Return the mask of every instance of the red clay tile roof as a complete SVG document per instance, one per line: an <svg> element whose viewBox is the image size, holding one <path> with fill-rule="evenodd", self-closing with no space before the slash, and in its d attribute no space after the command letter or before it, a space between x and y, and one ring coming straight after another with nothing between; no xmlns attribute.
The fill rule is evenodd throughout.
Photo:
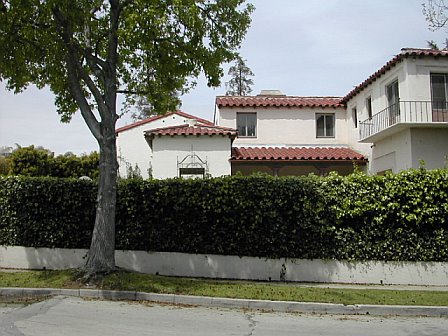
<svg viewBox="0 0 448 336"><path fill-rule="evenodd" d="M216 99L216 105L219 107L284 107L313 108L317 107L324 108L333 108L344 107L344 105L341 101L342 97L309 97L287 96L218 96Z"/></svg>
<svg viewBox="0 0 448 336"><path fill-rule="evenodd" d="M171 112L161 115L154 116L146 119L135 122L129 125L124 126L117 129L116 128L116 133L118 133L137 127L148 123L154 121L171 115L176 114L188 119L194 119L198 121L199 123L207 125L212 125L214 124L210 121L188 114L182 111L174 111L176 112Z"/></svg>
<svg viewBox="0 0 448 336"><path fill-rule="evenodd" d="M381 68L369 77L363 82L357 86L342 99L342 103L346 103L353 97L388 71L396 65L400 63L405 59L411 57L448 57L448 50L419 49L411 48L401 48L401 53L397 55L389 61Z"/></svg>
<svg viewBox="0 0 448 336"><path fill-rule="evenodd" d="M168 136L183 135L181 136L193 135L197 136L204 135L227 135L231 137L236 137L237 131L234 129L224 127L208 125L197 125L199 124L193 126L185 125L174 126L154 129L146 131L145 135L153 138L156 136Z"/></svg>
<svg viewBox="0 0 448 336"><path fill-rule="evenodd" d="M330 160L334 161L335 160L365 161L368 159L361 154L349 148L343 147L233 147L232 150L231 160L237 161L256 160L270 161L275 160Z"/></svg>

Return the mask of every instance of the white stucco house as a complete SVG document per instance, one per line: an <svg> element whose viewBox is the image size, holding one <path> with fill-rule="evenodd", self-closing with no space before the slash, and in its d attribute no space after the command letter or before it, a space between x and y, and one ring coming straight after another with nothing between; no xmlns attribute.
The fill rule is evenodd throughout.
<svg viewBox="0 0 448 336"><path fill-rule="evenodd" d="M311 97L287 96L276 90L265 90L255 96L217 96L215 104L214 123L179 111L148 119L117 129L117 141L121 176L125 176L128 168L138 166L143 177L166 178L180 176L218 176L239 173L246 175L258 171L278 176L314 173L319 175L334 171L344 174L352 172L355 166L362 170L375 174L419 167L423 160L427 169L445 167L448 151L448 50L402 49L402 51L344 97Z"/></svg>
<svg viewBox="0 0 448 336"><path fill-rule="evenodd" d="M352 128L347 120L345 106L341 103L342 97L303 97L287 96L276 90L266 90L256 96L248 97L222 96L216 98L215 123L223 127L237 128L238 136L233 143L232 154L230 160L232 164L232 173L240 172L245 176L259 170L276 176L293 175L302 175L312 173L320 175L333 171L337 171L341 174L347 174L353 171L355 164L364 170L367 162L366 156L355 149L355 145L361 148L365 147L354 142L349 135Z"/></svg>
<svg viewBox="0 0 448 336"><path fill-rule="evenodd" d="M355 139L362 143L371 145L371 151L366 153L369 158L369 171L374 174L390 171L396 172L411 168L418 168L421 162L425 162L425 167L429 169L442 168L446 166L448 154L448 50L415 49L406 48L342 99L342 103L346 106L347 116L359 120L359 132L354 132Z"/></svg>
<svg viewBox="0 0 448 336"><path fill-rule="evenodd" d="M177 177L197 177L230 175L231 167L228 159L231 148L231 144L236 135L236 130L215 126L212 122L191 115L181 111L176 111L164 115L151 117L117 129L117 147L120 176L126 177L131 169L137 168L143 178L153 177L159 179Z"/></svg>

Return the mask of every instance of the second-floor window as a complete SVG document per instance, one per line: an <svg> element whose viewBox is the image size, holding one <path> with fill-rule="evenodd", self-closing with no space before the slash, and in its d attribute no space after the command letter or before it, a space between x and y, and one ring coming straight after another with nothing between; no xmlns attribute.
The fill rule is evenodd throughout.
<svg viewBox="0 0 448 336"><path fill-rule="evenodd" d="M241 137L256 137L256 133L257 121L256 113L237 113L237 124L238 136Z"/></svg>
<svg viewBox="0 0 448 336"><path fill-rule="evenodd" d="M333 114L316 114L316 135L318 138L325 137L331 138L335 137L335 115Z"/></svg>
<svg viewBox="0 0 448 336"><path fill-rule="evenodd" d="M355 106L353 109L352 107L352 115L355 129L356 128L358 127L358 122L357 109Z"/></svg>
<svg viewBox="0 0 448 336"><path fill-rule="evenodd" d="M447 90L448 74L431 74L431 93L434 109L445 109L447 108L446 104L447 100Z"/></svg>
<svg viewBox="0 0 448 336"><path fill-rule="evenodd" d="M371 96L370 96L366 98L366 106L368 117L370 120L372 117L372 100Z"/></svg>
<svg viewBox="0 0 448 336"><path fill-rule="evenodd" d="M390 84L391 85L386 86L386 93L389 107L398 106L399 98L399 89L398 80L397 80Z"/></svg>

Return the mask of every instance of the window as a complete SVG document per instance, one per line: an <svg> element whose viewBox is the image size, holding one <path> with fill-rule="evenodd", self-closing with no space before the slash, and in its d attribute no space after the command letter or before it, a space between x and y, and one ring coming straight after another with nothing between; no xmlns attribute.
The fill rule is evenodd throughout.
<svg viewBox="0 0 448 336"><path fill-rule="evenodd" d="M366 98L366 107L368 115L368 118L371 119L372 117L372 100L371 96L370 96Z"/></svg>
<svg viewBox="0 0 448 336"><path fill-rule="evenodd" d="M197 168L179 168L179 177L188 178L204 178L205 176L205 168L199 167L195 167Z"/></svg>
<svg viewBox="0 0 448 336"><path fill-rule="evenodd" d="M448 96L448 74L431 74L431 87L432 109L432 121L437 122L444 122L448 121L448 102L447 104Z"/></svg>
<svg viewBox="0 0 448 336"><path fill-rule="evenodd" d="M388 101L388 105L391 106L398 104L399 100L399 90L398 81L396 81L386 87L386 93Z"/></svg>
<svg viewBox="0 0 448 336"><path fill-rule="evenodd" d="M238 136L241 137L256 137L256 126L257 122L256 113L237 113L237 124Z"/></svg>
<svg viewBox="0 0 448 336"><path fill-rule="evenodd" d="M334 137L335 135L335 115L333 114L316 114L316 135L318 138L323 137Z"/></svg>
<svg viewBox="0 0 448 336"><path fill-rule="evenodd" d="M434 105L434 109L446 109L447 96L448 76L447 74L431 74L431 91L432 101Z"/></svg>
<svg viewBox="0 0 448 336"><path fill-rule="evenodd" d="M352 109L352 115L355 128L357 128L358 123L357 112L357 108L355 107L353 108Z"/></svg>
<svg viewBox="0 0 448 336"><path fill-rule="evenodd" d="M387 126L393 125L400 121L400 117L399 94L399 90L398 81L396 81L386 87L386 94L388 102L388 124Z"/></svg>

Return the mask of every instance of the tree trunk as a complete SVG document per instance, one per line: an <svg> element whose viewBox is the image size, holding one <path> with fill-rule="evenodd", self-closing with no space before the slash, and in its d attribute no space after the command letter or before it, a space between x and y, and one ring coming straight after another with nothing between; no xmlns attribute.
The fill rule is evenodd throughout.
<svg viewBox="0 0 448 336"><path fill-rule="evenodd" d="M117 171L118 167L116 151L116 143L115 130L112 129L113 136L104 136L104 141L99 143L100 151L99 184L98 188L97 203L95 223L90 249L85 267L88 274L105 273L115 270L115 220Z"/></svg>

